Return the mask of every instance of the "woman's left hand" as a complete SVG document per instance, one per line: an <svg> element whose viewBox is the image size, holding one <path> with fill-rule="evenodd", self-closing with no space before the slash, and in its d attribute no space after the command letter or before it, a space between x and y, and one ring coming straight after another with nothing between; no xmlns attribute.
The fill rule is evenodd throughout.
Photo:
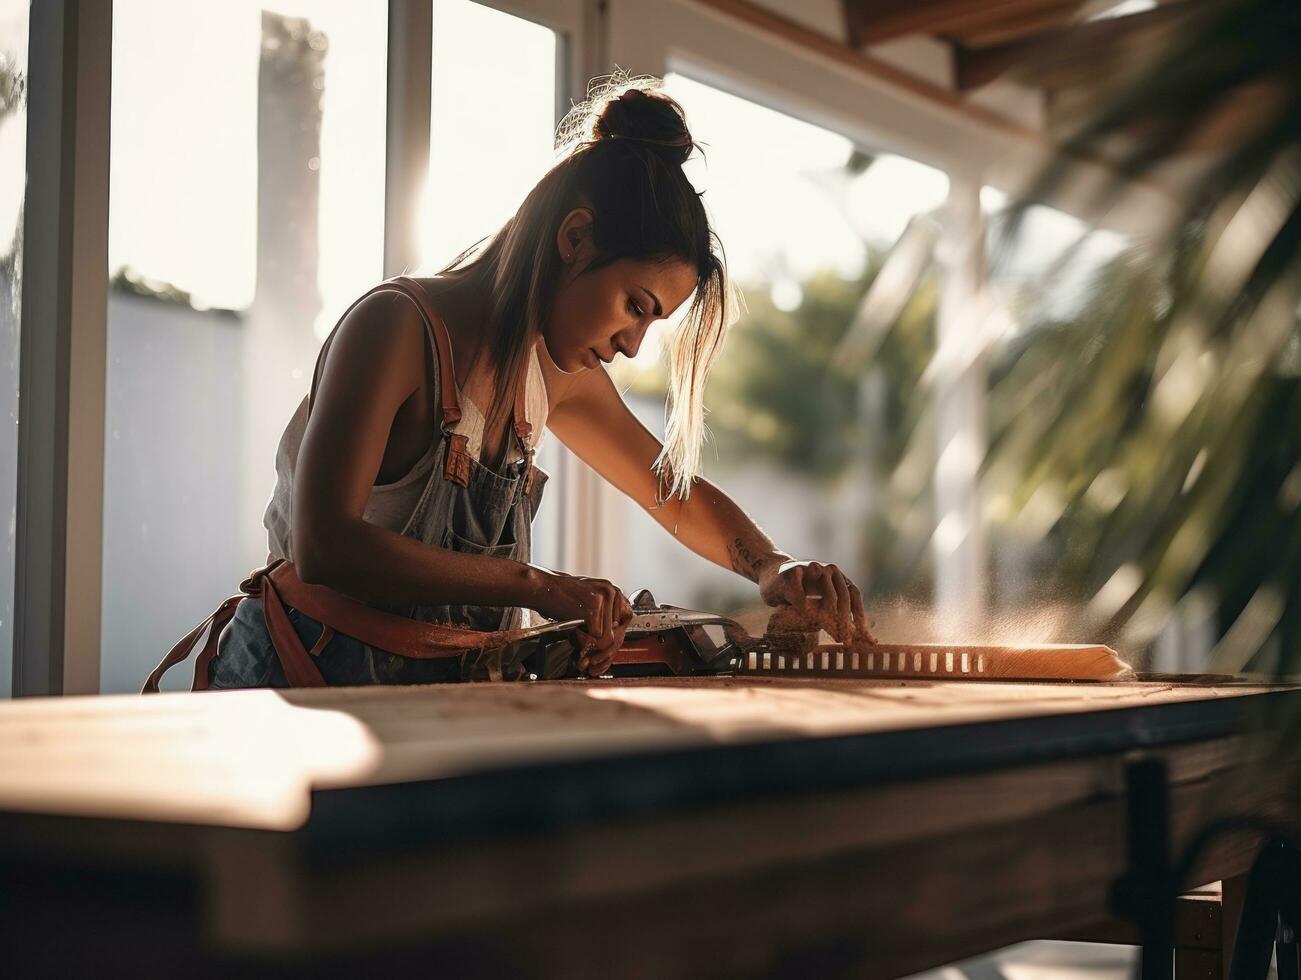
<svg viewBox="0 0 1301 980"><path fill-rule="evenodd" d="M760 595L769 606L789 606L792 613L814 628L826 629L837 642L846 643L856 639L872 643L876 642L868 628L860 591L835 564L790 560L769 566L759 577Z"/></svg>

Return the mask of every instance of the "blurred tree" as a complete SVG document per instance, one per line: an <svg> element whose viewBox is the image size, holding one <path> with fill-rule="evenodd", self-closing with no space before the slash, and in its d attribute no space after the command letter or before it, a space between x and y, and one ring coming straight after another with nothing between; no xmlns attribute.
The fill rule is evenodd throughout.
<svg viewBox="0 0 1301 980"><path fill-rule="evenodd" d="M1094 202L1100 212L1116 200L1122 187L1192 147L1205 150L1217 133L1212 161L1192 179L1170 238L1113 262L1096 287L1094 301L1071 323L1040 325L999 359L993 383L996 438L985 468L992 482L1010 491L1017 509L1039 493L1058 498L1062 507L1051 537L1064 544L1057 555L1090 602L1100 638L1128 637L1131 646L1151 640L1181 599L1196 591L1211 598L1218 638L1213 668L1232 670L1284 662L1294 670L1301 648L1301 396L1301 331L1297 319L1298 274L1301 270L1301 70L1296 55L1301 9L1295 0L1208 0L1172 46L1157 53L1138 81L1098 110L1033 189L1009 211L1007 235L1014 238L1025 210L1060 186L1075 156L1117 152L1115 181Z"/></svg>
<svg viewBox="0 0 1301 980"><path fill-rule="evenodd" d="M902 459L916 440L927 443L928 401L920 379L933 356L937 283L930 273L911 297L876 352L866 377L843 369L836 354L881 266L881 255L869 251L869 258L860 277L847 281L828 269L803 282L801 303L789 312L775 307L765 286L755 284L746 290L748 315L736 324L707 389L711 429L722 465L738 466L760 459L826 487L848 478L869 481L873 506L866 526L857 530L871 559L870 592L875 595L928 590L926 543L933 526L924 475L920 486L896 479Z"/></svg>
<svg viewBox="0 0 1301 980"><path fill-rule="evenodd" d="M12 55L0 53L0 124L26 106L27 90L26 74L18 67ZM12 304L11 296L16 275L16 265L20 251L25 200L20 203L12 240L5 245L6 250L0 258L0 302L7 310Z"/></svg>
<svg viewBox="0 0 1301 980"><path fill-rule="evenodd" d="M26 75L16 64L12 55L0 53L0 122L26 104Z"/></svg>
<svg viewBox="0 0 1301 980"><path fill-rule="evenodd" d="M822 482L841 476L856 457L862 438L856 415L857 380L836 371L831 359L876 268L871 264L861 279L848 281L827 270L802 283L802 300L796 308L787 312L774 306L766 288L759 286L745 290L749 315L736 326L725 353L712 373L706 396L708 404L720 406L711 416L711 429L718 440L721 460L742 461L757 456Z"/></svg>

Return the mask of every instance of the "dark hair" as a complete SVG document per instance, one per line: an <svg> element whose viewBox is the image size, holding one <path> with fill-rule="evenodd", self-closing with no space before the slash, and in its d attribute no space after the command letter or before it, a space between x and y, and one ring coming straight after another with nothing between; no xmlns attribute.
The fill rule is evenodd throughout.
<svg viewBox="0 0 1301 980"><path fill-rule="evenodd" d="M486 352L496 372L499 390L513 390L526 369L529 342L539 334L565 268L555 243L558 230L567 214L584 199L593 209L592 240L597 256L583 272L590 272L623 258L657 261L685 260L697 270L697 285L693 299L669 346L669 383L665 446L654 466L663 487L685 499L698 472L704 431L703 392L708 373L736 311L721 244L712 229L700 196L682 169L696 146L680 104L660 91L661 81L653 76L630 77L621 71L592 81L585 101L572 107L556 131L557 161L528 194L517 211L492 238L469 249L441 271L474 281L491 296ZM497 399L503 416L509 399Z"/></svg>

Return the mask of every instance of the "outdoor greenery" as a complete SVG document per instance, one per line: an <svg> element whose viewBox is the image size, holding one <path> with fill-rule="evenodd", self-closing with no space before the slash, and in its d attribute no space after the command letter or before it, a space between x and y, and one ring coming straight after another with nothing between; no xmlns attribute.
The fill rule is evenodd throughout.
<svg viewBox="0 0 1301 980"><path fill-rule="evenodd" d="M1122 134L1115 181L1095 201L1100 213L1117 199L1122 182L1142 176L1189 142L1242 86L1272 86L1247 115L1249 125L1193 186L1168 237L1139 240L1098 269L1083 301L1069 317L1046 315L1034 296L1054 289L1052 273L1013 300L1017 330L992 339L985 352L988 446L980 477L991 565L1013 551L1026 567L1013 589L1002 591L996 568L990 568L988 605L995 614L1053 601L1074 611L1059 627L1070 636L1110 642L1139 657L1173 620L1214 643L1212 670L1269 669L1301 651L1301 327L1297 315L1301 185L1301 93L1289 39L1299 36L1301 6L1276 0L1215 0L1132 86L1122 105L1106 102L1029 195L1011 206L994 241L995 259L1016 243L1027 207L1051 196L1073 156L1111 151ZM931 585L933 390L927 370L934 356L938 270L933 260L862 368L840 357L841 346L887 256L872 250L862 276L849 282L827 271L802 283L803 301L789 312L773 305L765 283L747 284L747 315L736 326L706 392L720 463L763 461L824 487L858 480L875 502L860 533L872 558L871 595L927 597Z"/></svg>
<svg viewBox="0 0 1301 980"><path fill-rule="evenodd" d="M1008 415L992 464L1019 470L1017 493L1023 499L1051 480L1074 505L1064 510L1078 581L1090 592L1123 578L1131 583L1102 605L1104 635L1151 635L1172 609L1206 606L1217 645L1213 668L1296 668L1301 644L1301 334L1297 313L1301 247L1301 75L1296 57L1301 7L1292 0L1212 0L1198 8L1174 43L1159 50L1133 83L1106 99L1030 192L1010 210L1007 235L1013 240L1026 207L1060 187L1074 158L1111 152L1117 176L1093 201L1099 215L1116 201L1127 182L1148 177L1173 158L1193 148L1212 158L1187 188L1171 232L1112 269L1092 308L1102 314L1066 329L1038 331L1004 370L1013 393L1034 377L1042 386L1015 417Z"/></svg>

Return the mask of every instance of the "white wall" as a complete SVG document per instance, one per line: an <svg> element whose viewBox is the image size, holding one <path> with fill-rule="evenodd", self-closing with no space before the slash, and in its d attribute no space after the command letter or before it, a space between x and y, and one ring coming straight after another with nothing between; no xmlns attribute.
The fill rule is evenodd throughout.
<svg viewBox="0 0 1301 980"><path fill-rule="evenodd" d="M240 394L241 349L244 331L240 318L226 312L200 312L182 306L111 290L108 305L108 359L106 409L101 688L104 693L138 691L146 675L178 639L213 611L222 599L234 593L248 570L239 559L241 454L239 437L243 416ZM168 675L167 689L188 689L193 665L185 664Z"/></svg>

